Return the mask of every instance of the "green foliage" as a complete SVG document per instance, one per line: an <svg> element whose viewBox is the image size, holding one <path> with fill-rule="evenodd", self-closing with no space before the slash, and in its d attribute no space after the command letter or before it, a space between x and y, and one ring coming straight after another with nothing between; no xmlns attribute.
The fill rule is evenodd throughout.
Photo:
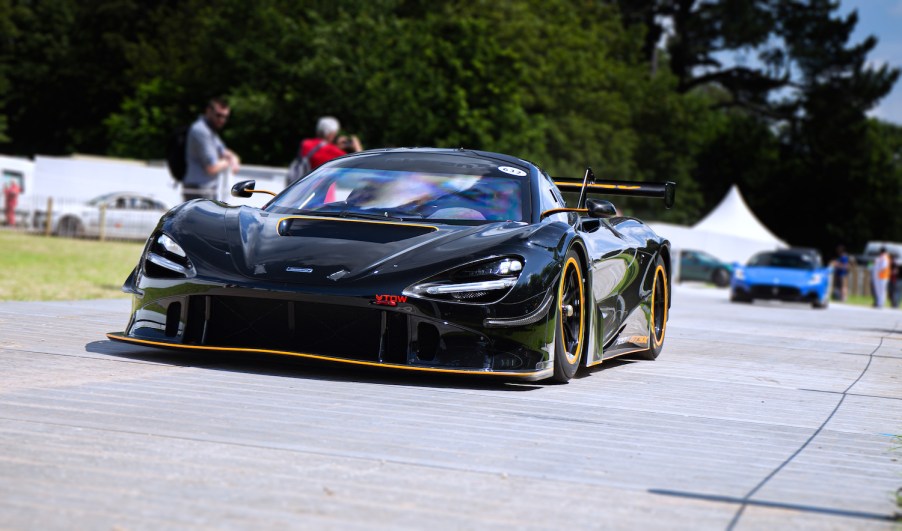
<svg viewBox="0 0 902 531"><path fill-rule="evenodd" d="M622 0L623 22L628 28L643 27L647 37L642 50L650 62L662 54L646 40L663 36L665 20L673 27L665 58L678 80L677 90L682 93L704 92L717 115L701 112L697 118L707 123L699 128L708 135L694 159L693 181L702 187L704 205L711 208L733 184L738 184L752 209L770 229L792 245L818 247L828 256L838 242L859 250L869 238L902 239L902 232L893 214L899 207L899 164L891 134L874 135L874 128L893 129L893 125L869 123L865 113L892 89L899 76L899 68L868 66L867 57L877 42L873 36L855 44L849 41L857 22L857 15L838 16L838 0L642 0L635 2ZM723 60L731 55L739 59L733 62Z"/></svg>
<svg viewBox="0 0 902 531"><path fill-rule="evenodd" d="M875 41L848 42L857 18L835 16L838 3L825 0L647 0L604 2L577 0L444 1L404 0L308 0L301 5L288 0L147 2L140 0L0 0L0 150L17 154L89 153L162 160L170 131L193 120L212 95L228 95L233 113L222 136L246 164L287 165L322 114L334 115L369 148L393 146L467 147L515 154L538 163L555 176L580 177L587 165L601 178L678 182L678 208L666 212L646 200L617 200L621 210L650 219L693 224L736 183L765 224L790 243L830 249L841 240L852 250L869 238L901 240L899 128L866 119L865 114L895 84L899 70L865 66ZM757 59L743 64L724 63L725 51ZM672 31L665 51L657 47L668 26ZM827 199L814 202L813 185L827 192Z"/></svg>
<svg viewBox="0 0 902 531"><path fill-rule="evenodd" d="M901 200L898 171L891 158L895 148L891 134L886 139L872 133L874 128L864 114L890 91L899 76L899 69L867 67L866 58L877 42L871 37L856 45L848 42L858 20L854 13L844 18L833 16L839 4L825 0L811 0L804 6L788 1L781 9L781 33L785 36L789 52L801 75L797 97L799 113L783 131L782 167L780 172L785 195L773 203L777 212L791 210L796 218L789 224L785 214L773 217L783 225L783 235L790 243L818 247L825 251L830 250L838 243L844 243L851 249L862 249L866 240L878 238L878 233L896 240L902 235L895 220ZM813 187L822 192L819 200L798 201L789 198L811 197Z"/></svg>
<svg viewBox="0 0 902 531"><path fill-rule="evenodd" d="M591 164L600 178L680 180L681 219L690 219L701 207L690 173L699 136L696 115L704 110L694 97L674 93L674 80L664 71L653 77L635 49L641 37L624 30L614 9L608 5L573 1L451 2L436 4L383 0L366 3L348 2L330 3L297 12L296 6L270 1L249 7L242 3L225 3L213 13L196 1L162 8L153 16L160 30L127 48L137 88L107 120L111 152L121 156L161 159L165 133L193 116L178 109L200 108L209 94L229 93L234 111L223 137L250 164L287 165L296 152L299 139L311 135L318 115L337 115L347 131L360 135L365 147L402 146L465 147L513 153L542 164L553 175L579 176ZM222 38L239 30L243 39Z"/></svg>
<svg viewBox="0 0 902 531"><path fill-rule="evenodd" d="M0 35L9 36L0 40L0 143L7 142L10 140L6 133L8 126L8 119L5 109L11 88L9 78L9 72L12 67L11 51L8 42L17 36L17 29L12 19L13 6L10 0L0 0Z"/></svg>

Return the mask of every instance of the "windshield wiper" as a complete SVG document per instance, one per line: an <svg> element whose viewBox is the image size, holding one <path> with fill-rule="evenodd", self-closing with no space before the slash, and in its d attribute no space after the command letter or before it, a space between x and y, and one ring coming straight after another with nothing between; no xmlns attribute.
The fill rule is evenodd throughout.
<svg viewBox="0 0 902 531"><path fill-rule="evenodd" d="M403 221L403 217L394 216L390 216L387 211L381 214L366 212L344 211L339 214L340 217L357 218L375 220L399 220Z"/></svg>
<svg viewBox="0 0 902 531"><path fill-rule="evenodd" d="M296 211L296 215L304 215L326 217L352 218L376 220L405 220L402 217L391 215L385 210L383 214L379 214L372 212L364 212L345 210L338 211L334 210L325 211L319 210L314 210L300 209Z"/></svg>
<svg viewBox="0 0 902 531"><path fill-rule="evenodd" d="M315 216L328 217L338 217L342 215L342 211L326 211L318 210L300 209L296 209L293 215Z"/></svg>

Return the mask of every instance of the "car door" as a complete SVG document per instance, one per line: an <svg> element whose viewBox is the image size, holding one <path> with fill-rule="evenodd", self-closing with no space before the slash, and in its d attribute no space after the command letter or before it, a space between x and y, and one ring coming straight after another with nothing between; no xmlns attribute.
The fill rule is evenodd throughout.
<svg viewBox="0 0 902 531"><path fill-rule="evenodd" d="M680 280L706 280L710 274L706 269L706 265L699 252L689 250L685 250L681 252L680 267Z"/></svg>
<svg viewBox="0 0 902 531"><path fill-rule="evenodd" d="M614 217L599 220L599 228L586 237L594 247L593 255L598 256L593 274L593 290L599 307L604 317L603 341L606 346L617 334L628 316L628 310L639 306L639 284L643 279L642 273L647 267L651 255L640 253L634 238L628 234L632 231L641 228L635 219L624 217Z"/></svg>
<svg viewBox="0 0 902 531"><path fill-rule="evenodd" d="M121 194L113 199L108 203L106 219L106 235L111 238L130 239L142 239L148 237L162 214L162 210L154 199L132 194Z"/></svg>
<svg viewBox="0 0 902 531"><path fill-rule="evenodd" d="M129 213L128 232L125 237L133 239L143 239L147 238L156 226L160 218L165 212L165 207L157 201L151 198L138 196L134 198L133 207Z"/></svg>
<svg viewBox="0 0 902 531"><path fill-rule="evenodd" d="M106 204L104 228L106 238L121 238L128 232L128 218L129 204L131 197L127 195L119 194L121 195L112 196Z"/></svg>

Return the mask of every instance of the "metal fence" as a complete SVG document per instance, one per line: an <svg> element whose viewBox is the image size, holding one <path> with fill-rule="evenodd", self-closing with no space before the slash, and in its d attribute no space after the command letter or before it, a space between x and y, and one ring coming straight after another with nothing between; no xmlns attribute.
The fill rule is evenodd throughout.
<svg viewBox="0 0 902 531"><path fill-rule="evenodd" d="M873 292L871 282L871 273L867 264L859 264L852 262L850 266L848 278L848 295L871 297Z"/></svg>
<svg viewBox="0 0 902 531"><path fill-rule="evenodd" d="M161 217L171 206L151 197L134 194L121 193L107 195L88 202L81 200L56 197L31 197L16 205L14 222L10 223L5 204L3 209L2 224L10 229L37 234L105 240L143 240L149 237Z"/></svg>

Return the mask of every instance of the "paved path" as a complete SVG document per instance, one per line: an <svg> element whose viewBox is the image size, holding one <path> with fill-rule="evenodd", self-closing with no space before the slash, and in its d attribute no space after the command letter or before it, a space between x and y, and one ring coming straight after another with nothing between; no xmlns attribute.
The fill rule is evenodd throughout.
<svg viewBox="0 0 902 531"><path fill-rule="evenodd" d="M730 305L723 290L677 285L665 350L656 362L614 361L566 385L495 384L477 380L319 367L286 358L181 354L110 343L103 333L123 329L130 306L126 300L61 303L0 303L0 529L542 529L896 529L894 493L902 482L902 382L902 311L834 306L823 312L799 305Z"/></svg>

